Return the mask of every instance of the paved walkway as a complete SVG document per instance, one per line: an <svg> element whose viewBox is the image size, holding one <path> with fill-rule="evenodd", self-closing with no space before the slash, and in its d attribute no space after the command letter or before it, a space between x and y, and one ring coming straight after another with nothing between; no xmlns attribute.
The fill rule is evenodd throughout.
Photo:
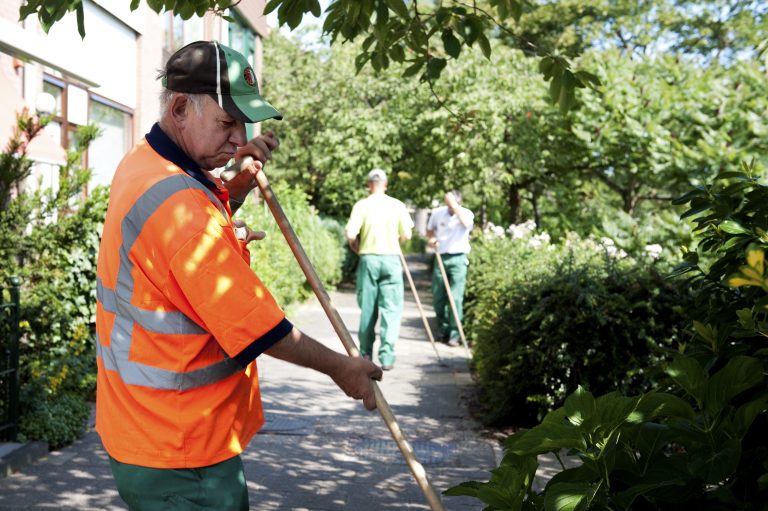
<svg viewBox="0 0 768 511"><path fill-rule="evenodd" d="M360 403L348 399L326 376L264 356L258 360L267 423L243 455L252 510L272 510L361 511L429 509L378 412L367 412ZM493 442L480 436L478 425L470 418L466 404L472 390L464 349L438 345L441 364L427 338L411 292L406 287L406 303L395 368L385 374L381 389L437 492L469 479L486 480L499 461L500 451ZM94 431L90 428L84 437L73 445L51 454L20 472L0 480L0 510L65 510L126 509L114 487L106 456ZM289 316L303 331L340 351L344 350L318 303L314 300L295 309ZM356 338L359 312L351 289L330 294L352 335ZM426 267L419 259L408 262L422 291L420 295L429 315L429 294L426 282ZM442 497L447 510L480 511L483 503L464 497Z"/></svg>

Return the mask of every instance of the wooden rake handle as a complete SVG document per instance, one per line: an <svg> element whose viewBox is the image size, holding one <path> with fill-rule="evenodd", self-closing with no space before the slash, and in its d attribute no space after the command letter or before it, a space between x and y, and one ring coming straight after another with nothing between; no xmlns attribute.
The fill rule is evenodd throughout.
<svg viewBox="0 0 768 511"><path fill-rule="evenodd" d="M471 359L471 352L468 345L460 318L459 317L457 308L452 294L450 284L444 265L442 258L439 252L436 249L435 254L444 283L446 289L446 293L460 336L463 345L466 351L467 357Z"/></svg>
<svg viewBox="0 0 768 511"><path fill-rule="evenodd" d="M438 361L442 361L431 329L419 297L414 281L408 267L407 262L402 251L399 252L400 259L416 303L421 316L424 327L430 341L438 359Z"/></svg>
<svg viewBox="0 0 768 511"><path fill-rule="evenodd" d="M257 173L256 178L260 190L295 257L333 326L349 356L358 357L360 353L310 261L289 221L271 188L263 170ZM377 383L372 381L377 408L402 454L418 485L422 491L432 511L446 511L438 495L428 480L425 470L416 458L412 448L404 436L396 420L393 412L383 395Z"/></svg>

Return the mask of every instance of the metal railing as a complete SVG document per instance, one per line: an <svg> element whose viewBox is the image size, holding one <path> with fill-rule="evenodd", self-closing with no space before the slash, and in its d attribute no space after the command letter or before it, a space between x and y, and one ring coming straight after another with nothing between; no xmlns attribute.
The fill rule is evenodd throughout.
<svg viewBox="0 0 768 511"><path fill-rule="evenodd" d="M8 286L0 288L0 440L15 441L18 431L19 396L19 350L20 328L19 322L20 312L20 279L16 277L10 277Z"/></svg>

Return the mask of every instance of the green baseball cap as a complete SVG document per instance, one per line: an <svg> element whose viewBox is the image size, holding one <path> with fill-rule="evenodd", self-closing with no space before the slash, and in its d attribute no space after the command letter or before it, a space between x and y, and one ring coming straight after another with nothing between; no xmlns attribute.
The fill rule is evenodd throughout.
<svg viewBox="0 0 768 511"><path fill-rule="evenodd" d="M245 57L238 52L215 41L196 41L180 49L168 59L162 84L169 90L193 94L207 94L214 99L221 108L234 118L247 123L254 123L273 118L281 121L282 115L260 95L255 73Z"/></svg>

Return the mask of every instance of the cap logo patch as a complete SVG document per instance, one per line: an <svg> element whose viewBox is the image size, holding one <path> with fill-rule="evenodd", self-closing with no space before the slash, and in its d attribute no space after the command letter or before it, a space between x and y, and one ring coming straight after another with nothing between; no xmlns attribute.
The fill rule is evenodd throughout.
<svg viewBox="0 0 768 511"><path fill-rule="evenodd" d="M247 67L244 72L244 78L246 82L249 86L254 87L256 84L256 78L253 70L251 67Z"/></svg>

